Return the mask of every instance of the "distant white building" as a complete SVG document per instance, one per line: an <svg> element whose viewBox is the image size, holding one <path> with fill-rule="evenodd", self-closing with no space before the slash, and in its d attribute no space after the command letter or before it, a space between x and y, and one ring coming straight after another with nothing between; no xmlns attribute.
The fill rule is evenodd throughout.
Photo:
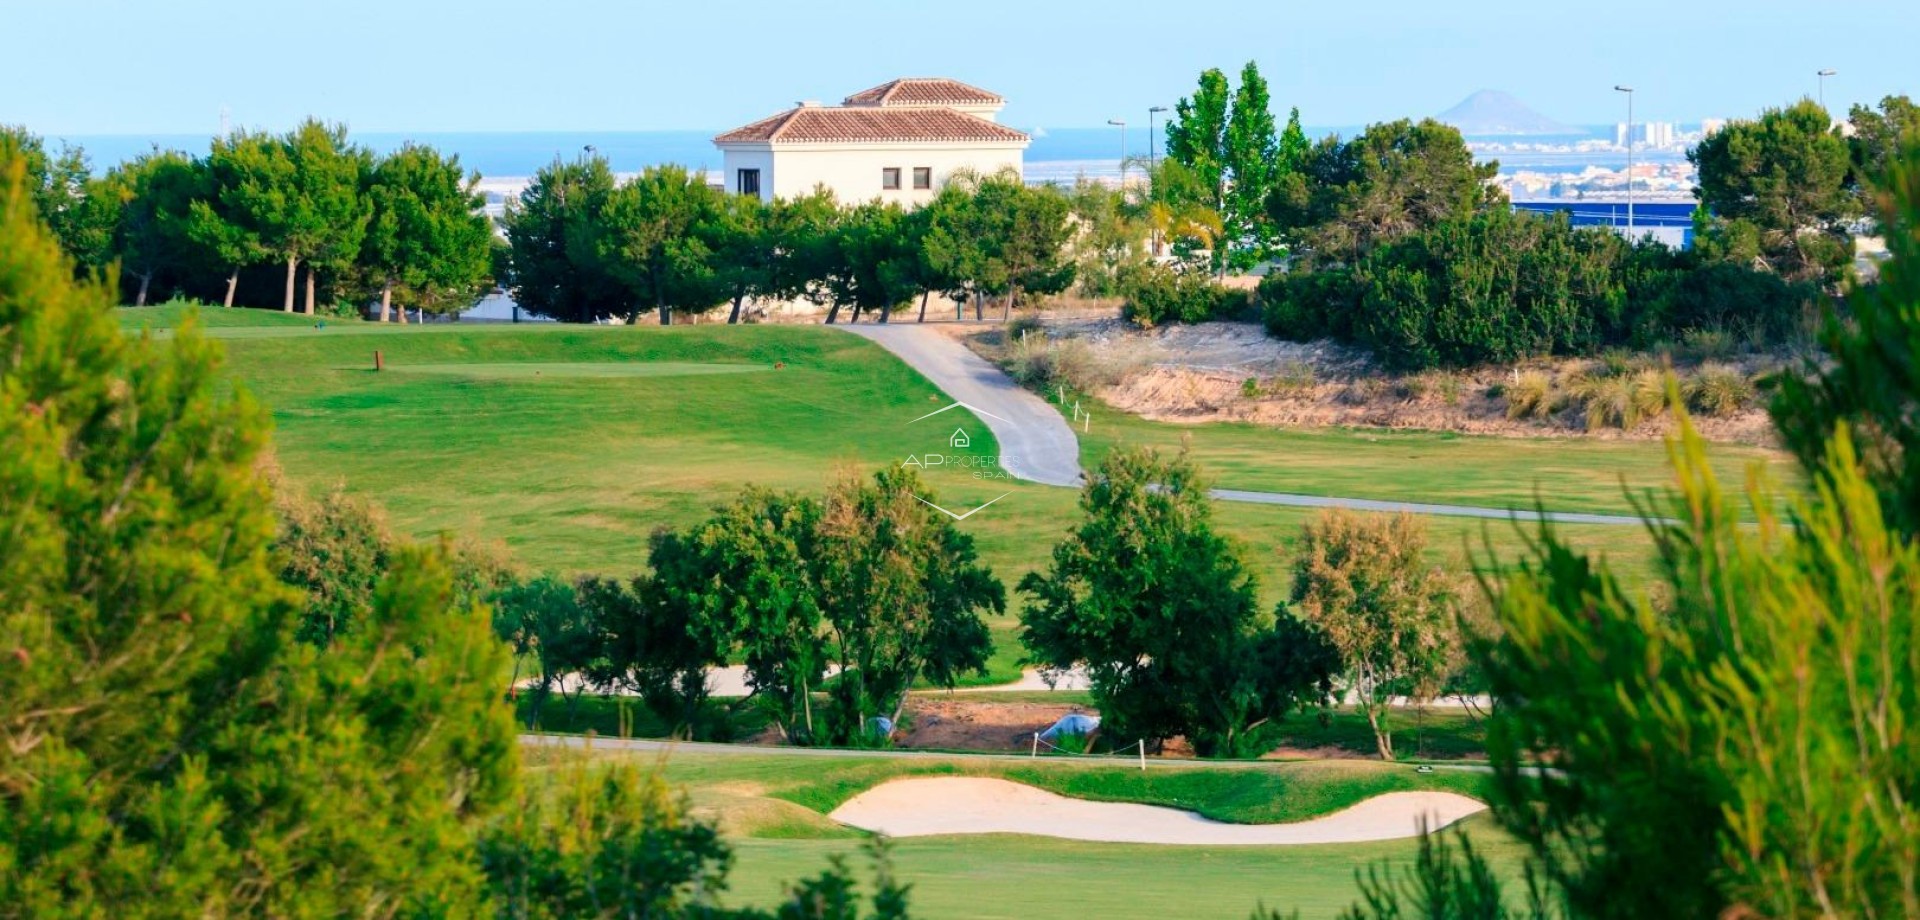
<svg viewBox="0 0 1920 920"><path fill-rule="evenodd" d="M804 195L823 185L843 202L894 201L910 206L925 203L954 171L965 169L985 174L1008 168L1021 172L1030 136L995 122L1005 99L985 90L945 78L901 78L846 97L838 107L803 101L791 109L714 137L714 144L723 152L723 176L728 192L757 195L766 200Z"/></svg>
<svg viewBox="0 0 1920 920"><path fill-rule="evenodd" d="M1619 147L1626 147L1631 139L1634 144L1660 149L1671 147L1675 145L1679 136L1678 126L1671 122L1646 122L1633 124L1631 128L1625 123L1615 123L1615 144Z"/></svg>

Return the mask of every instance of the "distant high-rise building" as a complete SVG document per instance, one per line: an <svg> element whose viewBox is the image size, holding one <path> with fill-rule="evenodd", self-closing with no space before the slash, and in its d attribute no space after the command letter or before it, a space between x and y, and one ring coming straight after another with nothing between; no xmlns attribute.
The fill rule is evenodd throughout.
<svg viewBox="0 0 1920 920"><path fill-rule="evenodd" d="M1630 138L1635 145L1657 148L1671 147L1675 144L1679 133L1676 124L1669 122L1647 122L1631 125L1631 131L1626 123L1615 123L1615 145L1621 147L1627 146Z"/></svg>
<svg viewBox="0 0 1920 920"><path fill-rule="evenodd" d="M1710 136L1725 128L1727 120L1723 118L1708 118L1703 120L1702 125L1702 134L1705 136Z"/></svg>

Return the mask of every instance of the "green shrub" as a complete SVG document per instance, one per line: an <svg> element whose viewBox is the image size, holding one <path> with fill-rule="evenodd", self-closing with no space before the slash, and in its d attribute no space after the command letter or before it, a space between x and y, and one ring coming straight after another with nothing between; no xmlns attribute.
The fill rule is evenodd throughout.
<svg viewBox="0 0 1920 920"><path fill-rule="evenodd" d="M1241 390L1241 394L1244 398L1253 399L1259 397L1261 388L1258 377L1249 377L1242 381Z"/></svg>
<svg viewBox="0 0 1920 920"><path fill-rule="evenodd" d="M1728 354L1742 339L1762 344L1788 340L1805 329L1819 290L1743 264L1705 261L1700 253L1675 251L1655 243L1631 245L1604 229L1572 227L1567 220L1495 209L1444 221L1377 246L1350 266L1268 277L1258 289L1263 318L1270 335L1294 341L1327 337L1371 348L1388 367L1407 370L1516 361L1539 355L1592 355L1609 346L1645 349L1655 343L1680 340L1712 356ZM1619 375L1645 366L1624 355L1608 357L1612 372Z"/></svg>
<svg viewBox="0 0 1920 920"><path fill-rule="evenodd" d="M1711 262L1695 265L1697 254L1685 253L1671 257L1678 267L1662 276L1657 288L1637 295L1633 301L1640 311L1632 320L1636 337L1641 343L1677 334L1684 345L1692 334L1704 342L1727 349L1714 357L1731 353L1737 338L1731 331L1744 329L1749 337L1764 342L1786 341L1797 334L1808 321L1811 306L1823 297L1817 285L1807 282L1789 282L1773 272L1734 262ZM1725 334L1723 346L1718 334Z"/></svg>
<svg viewBox="0 0 1920 920"><path fill-rule="evenodd" d="M1125 271L1121 281L1121 293L1124 298L1123 317L1143 327L1175 323L1196 323L1238 314L1247 304L1246 293L1219 285L1204 273L1180 271L1157 265L1142 265Z"/></svg>
<svg viewBox="0 0 1920 920"><path fill-rule="evenodd" d="M1359 292L1349 271L1334 269L1321 271L1279 273L1270 275L1261 282L1256 295L1266 329L1273 337L1293 341L1308 341L1329 337L1345 341L1352 338L1352 318Z"/></svg>
<svg viewBox="0 0 1920 920"><path fill-rule="evenodd" d="M1726 365L1706 364L1689 380L1685 389L1686 402L1694 411L1714 417L1728 417L1736 414L1752 405L1757 397L1756 389L1746 376Z"/></svg>

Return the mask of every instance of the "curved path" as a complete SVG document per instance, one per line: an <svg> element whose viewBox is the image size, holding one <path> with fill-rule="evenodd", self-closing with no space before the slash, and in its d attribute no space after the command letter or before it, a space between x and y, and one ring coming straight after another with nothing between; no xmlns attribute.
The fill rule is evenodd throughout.
<svg viewBox="0 0 1920 920"><path fill-rule="evenodd" d="M1234 824L1210 820L1194 813L1159 806L1074 799L1022 784L999 779L966 777L929 777L892 780L855 796L829 814L834 821L893 837L1006 833L1088 841L1164 845L1284 845L1356 843L1415 837L1425 829L1436 830L1487 809L1482 802L1457 794L1433 791L1388 793L1370 798L1336 813L1300 822L1258 825Z"/></svg>
<svg viewBox="0 0 1920 920"><path fill-rule="evenodd" d="M923 375L954 400L979 411L979 417L993 433L999 445L1001 467L1016 478L1037 483L1077 488L1082 482L1078 441L1064 419L1042 398L1019 386L1005 373L951 337L911 325L869 324L835 326L878 343Z"/></svg>
<svg viewBox="0 0 1920 920"><path fill-rule="evenodd" d="M1015 478L1048 485L1078 487L1082 482L1078 440L1064 418L1045 400L1015 383L1009 376L950 335L913 324L867 324L834 326L875 342L915 369L955 400L977 410L1000 444L1002 467ZM1462 517L1530 522L1545 521L1564 524L1645 525L1639 516L1529 510L1224 489L1214 489L1209 493L1215 500L1308 508L1343 508L1362 511Z"/></svg>

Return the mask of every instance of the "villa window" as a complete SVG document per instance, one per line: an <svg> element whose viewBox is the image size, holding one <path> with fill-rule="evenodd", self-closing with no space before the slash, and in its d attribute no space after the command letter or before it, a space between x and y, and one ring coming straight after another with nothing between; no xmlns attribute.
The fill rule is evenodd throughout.
<svg viewBox="0 0 1920 920"><path fill-rule="evenodd" d="M932 188L931 175L931 167L915 167L913 171L913 188L917 190L928 190Z"/></svg>
<svg viewBox="0 0 1920 920"><path fill-rule="evenodd" d="M737 174L737 193L744 195L753 195L758 196L760 192L760 169L738 169Z"/></svg>
<svg viewBox="0 0 1920 920"><path fill-rule="evenodd" d="M901 168L891 167L882 169L882 186L884 190L899 190L901 186Z"/></svg>

